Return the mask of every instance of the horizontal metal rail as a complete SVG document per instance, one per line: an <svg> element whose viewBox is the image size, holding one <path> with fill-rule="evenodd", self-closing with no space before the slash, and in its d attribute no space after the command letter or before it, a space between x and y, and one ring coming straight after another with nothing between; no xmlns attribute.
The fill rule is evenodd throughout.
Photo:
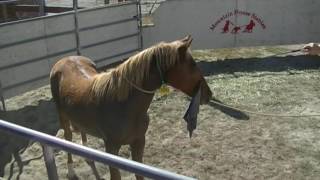
<svg viewBox="0 0 320 180"><path fill-rule="evenodd" d="M95 11L100 9L111 8L126 6L133 5L133 4L137 4L137 1L133 0L135 1L127 1L120 3L109 4L101 6L96 7L88 8L79 9L79 13L86 12Z"/></svg>
<svg viewBox="0 0 320 180"><path fill-rule="evenodd" d="M37 17L25 19L14 21L4 23L0 23L0 27L6 26L8 25L12 25L14 24L25 23L40 20L45 19L49 19L54 18L60 16L68 15L70 14L74 14L74 11L67 11L69 12L65 12L52 15ZM123 6L126 6L138 3L134 1L133 2L129 1L131 2L126 2L119 4L112 4L98 7L90 8L86 9L86 8L79 7L79 12L85 12L99 10L97 9L111 8Z"/></svg>
<svg viewBox="0 0 320 180"><path fill-rule="evenodd" d="M0 45L0 49L7 48L11 46L20 45L25 43L29 43L35 41L46 39L52 38L65 35L69 34L73 34L74 32L74 30L68 30L70 31L66 31L52 34L40 36L32 38L26 39L19 41L14 42Z"/></svg>
<svg viewBox="0 0 320 180"><path fill-rule="evenodd" d="M55 18L59 16L71 15L75 13L72 11L67 11L69 12L65 12L52 15L45 16L41 16L32 18L25 19L14 21L12 21L4 23L0 23L0 28L4 26L13 25L15 24L26 23L35 21L40 20Z"/></svg>
<svg viewBox="0 0 320 180"><path fill-rule="evenodd" d="M47 79L49 83L49 76L50 74L48 73L46 74L32 78L28 80L21 82L20 82L13 84L8 85L4 87L1 88L5 91L11 90L10 89L25 85L33 82Z"/></svg>
<svg viewBox="0 0 320 180"><path fill-rule="evenodd" d="M0 129L34 140L47 145L67 151L71 153L103 163L107 164L116 168L118 168L137 174L150 178L158 180L194 180L194 178L184 176L180 175L167 171L130 160L121 157L106 153L73 143L50 135L43 133L27 128L14 124L10 123L0 119Z"/></svg>
<svg viewBox="0 0 320 180"><path fill-rule="evenodd" d="M57 56L73 52L74 51L76 51L76 48L71 48L73 49L70 49L58 52L51 54L47 54L49 55L39 57L32 59L26 60L19 62L8 65L7 65L0 67L0 71L1 71L6 69L15 68L19 66L31 63L33 63L43 60Z"/></svg>
<svg viewBox="0 0 320 180"><path fill-rule="evenodd" d="M138 20L137 17L133 16L132 18L128 18L119 20L106 23L102 24L100 24L93 26L83 27L78 30L82 31L86 31L95 29L103 27L111 26L114 25L128 22L132 21L136 21Z"/></svg>
<svg viewBox="0 0 320 180"><path fill-rule="evenodd" d="M81 45L81 49L85 49L97 46L104 44L110 43L112 42L121 40L129 38L136 36L140 35L139 34L139 32L135 32L137 33L130 34L123 36L118 37L111 39L106 40L94 43L86 45Z"/></svg>
<svg viewBox="0 0 320 180"><path fill-rule="evenodd" d="M100 62L104 61L118 57L126 55L137 52L141 50L140 48L136 48L136 49L129 50L125 52L119 53L115 55L113 55L106 57L95 60L96 63L100 63Z"/></svg>
<svg viewBox="0 0 320 180"><path fill-rule="evenodd" d="M11 84L3 87L1 88L5 91L11 90L10 89L24 85L36 81L42 80L47 78L49 81L49 73L47 74L30 79L22 82L17 82L19 83ZM100 63L100 62L104 61L118 57L119 57L140 51L142 49L138 48L134 48L136 49L129 50L124 52L109 56L94 60L95 63ZM60 55L70 52L68 51L67 51L63 53L59 53ZM24 64L31 63L30 61L26 61ZM12 68L15 66L9 66L11 67L6 67L8 68ZM4 69L0 67L0 71ZM74 49L74 53L75 51L77 49ZM31 62L35 62L37 61L33 61ZM17 66L21 65L23 64L18 64L20 65ZM57 55L56 53L55 55ZM40 58L39 60L41 60Z"/></svg>

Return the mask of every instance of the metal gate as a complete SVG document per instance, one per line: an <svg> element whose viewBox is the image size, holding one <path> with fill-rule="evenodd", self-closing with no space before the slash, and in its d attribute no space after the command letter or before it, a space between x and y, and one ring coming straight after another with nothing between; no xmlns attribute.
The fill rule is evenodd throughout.
<svg viewBox="0 0 320 180"><path fill-rule="evenodd" d="M44 85L48 84L49 75L52 65L59 59L65 56L79 54L86 56L95 61L98 67L101 67L124 59L142 48L142 40L140 25L140 6L139 1L130 1L126 3L117 4L93 8L77 10L77 8L69 12L25 20L0 24L0 77L2 96L8 98Z"/></svg>

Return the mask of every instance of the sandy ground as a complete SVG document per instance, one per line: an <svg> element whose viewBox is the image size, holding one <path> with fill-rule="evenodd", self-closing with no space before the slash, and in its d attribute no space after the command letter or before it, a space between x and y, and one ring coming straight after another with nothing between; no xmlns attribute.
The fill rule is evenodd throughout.
<svg viewBox="0 0 320 180"><path fill-rule="evenodd" d="M189 103L189 98L179 92L173 91L167 96L156 95L149 110L151 120L147 135L147 139L144 158L146 164L201 179L320 179L320 117L281 118L249 115L250 120L238 120L239 114L211 104L201 106L197 127L192 138L188 137L186 124L182 118ZM320 57L292 56L265 57L271 55L286 52L289 47L261 47L255 48L227 49L195 51L193 53L208 82L216 97L225 103L248 110L279 114L305 114L320 113ZM58 131L58 121L54 105L51 100L49 86L6 100L9 111L1 114L0 118L57 136L62 137L63 131ZM9 135L0 134L0 170L4 167L4 179L8 179L11 173L14 180L19 172L18 166L11 157L14 152L19 152L30 143L26 140ZM24 170L19 179L43 180L47 177L41 150L41 146L37 143L32 143L21 155L24 165ZM75 157L75 170L80 179L94 179L93 174L83 158ZM66 152L56 150L55 155L60 179L66 179ZM89 136L89 146L104 151L102 140ZM98 163L98 170L103 177L108 179L109 175L107 166ZM123 146L120 155L129 159L128 146ZM127 172L122 172L124 179L134 179L133 175ZM80 143L80 138L78 134L74 134L74 142Z"/></svg>

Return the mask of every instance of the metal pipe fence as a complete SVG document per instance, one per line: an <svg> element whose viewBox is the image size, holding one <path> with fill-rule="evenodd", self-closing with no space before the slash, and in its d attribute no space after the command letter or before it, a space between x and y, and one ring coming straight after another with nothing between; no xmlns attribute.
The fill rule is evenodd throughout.
<svg viewBox="0 0 320 180"><path fill-rule="evenodd" d="M0 54L6 60L0 63L0 79L2 91L0 97L8 98L33 89L46 84L49 76L50 67L55 61L64 56L77 54L86 56L96 62L99 67L123 60L132 54L142 49L142 36L141 17L139 9L140 0L129 1L124 3L84 9L78 9L77 0L74 0L73 11L47 16L39 17L0 24L1 32L8 34L0 39ZM10 29L28 29L25 31L10 31ZM31 66L43 71L35 71L31 70ZM8 76L2 76L8 71L10 72ZM24 72L25 67L30 69ZM33 51L29 54L27 51Z"/></svg>
<svg viewBox="0 0 320 180"><path fill-rule="evenodd" d="M164 170L133 161L117 156L103 152L71 142L40 132L24 127L11 123L5 121L0 119L0 129L7 131L16 135L19 135L41 143L46 147L44 149L48 148L45 146L61 149L74 154L99 162L121 169L153 179L160 180L194 180L194 178L189 177L177 174ZM48 169L48 174L53 174L54 177L56 173L53 172ZM54 179L53 177L47 177L50 179ZM52 167L52 163L51 165L47 165L47 167L50 166ZM54 163L54 156L52 161Z"/></svg>

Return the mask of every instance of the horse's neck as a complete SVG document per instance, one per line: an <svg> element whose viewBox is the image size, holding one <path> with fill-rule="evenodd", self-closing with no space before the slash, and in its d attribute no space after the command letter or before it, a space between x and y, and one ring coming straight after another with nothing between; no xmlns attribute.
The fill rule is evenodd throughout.
<svg viewBox="0 0 320 180"><path fill-rule="evenodd" d="M132 110L132 112L138 113L139 111L140 113L144 112L146 113L151 103L154 96L154 93L148 93L144 92L139 89L132 87L131 92L130 92L127 100L123 102L125 104L122 104ZM155 91L161 86L161 82L159 72L156 68L152 67L151 66L150 71L148 77L145 79L140 88L144 90L151 91Z"/></svg>
<svg viewBox="0 0 320 180"><path fill-rule="evenodd" d="M148 76L144 81L142 84L141 89L148 91L156 91L161 86L161 82L158 70L154 68L150 68L150 72ZM134 87L133 86L132 92L129 96L129 100L135 101L135 105L141 106L139 105L141 105L149 107L154 95L154 93L147 93L140 90Z"/></svg>

